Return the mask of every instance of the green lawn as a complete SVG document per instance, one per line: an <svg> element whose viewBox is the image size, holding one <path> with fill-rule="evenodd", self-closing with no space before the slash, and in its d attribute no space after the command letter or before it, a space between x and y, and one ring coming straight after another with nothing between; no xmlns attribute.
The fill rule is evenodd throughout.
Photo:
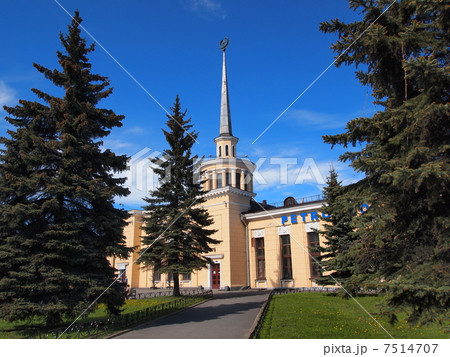
<svg viewBox="0 0 450 357"><path fill-rule="evenodd" d="M125 310L121 313L125 314L134 312L158 305L164 303L174 301L179 299L182 297L165 296L160 297L156 297L148 299L127 300L125 304L122 309ZM107 318L108 316L104 305L100 304L97 310L90 314L87 319L92 319Z"/></svg>
<svg viewBox="0 0 450 357"><path fill-rule="evenodd" d="M43 326L43 320L35 319L28 321L24 321L13 323L5 321L0 319L0 338L24 338L31 329L40 328ZM161 304L173 301L180 299L180 297L165 296L161 297L157 297L148 299L131 300L127 300L123 308L124 311L120 313L123 315L128 314ZM88 317L81 319L75 323L91 322L89 321L106 319L109 317L103 304L100 304L97 310L91 313ZM192 298L189 304L194 304L203 300L203 298ZM68 326L74 320L67 320L64 326ZM113 329L106 334L114 332Z"/></svg>
<svg viewBox="0 0 450 357"><path fill-rule="evenodd" d="M272 338L276 339L301 338L307 339L312 338L319 339L323 338L336 339L367 338L390 338L388 334L365 312L354 301L328 295L324 293L293 293L295 294L277 295L272 298L259 338ZM409 326L400 314L399 321L394 325L390 325L386 318L380 316L378 305L383 298L375 296L366 296L364 297L357 297L357 301L395 338L405 339L410 338L450 338L449 334L444 332L444 326L437 324L429 326Z"/></svg>

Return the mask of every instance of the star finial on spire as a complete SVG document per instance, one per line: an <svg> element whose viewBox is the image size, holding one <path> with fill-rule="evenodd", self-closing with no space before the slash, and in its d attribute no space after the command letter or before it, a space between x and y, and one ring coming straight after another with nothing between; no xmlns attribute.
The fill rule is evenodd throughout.
<svg viewBox="0 0 450 357"><path fill-rule="evenodd" d="M229 41L228 37L226 37L220 41L219 46L222 50L223 51L225 51L226 48L229 42Z"/></svg>

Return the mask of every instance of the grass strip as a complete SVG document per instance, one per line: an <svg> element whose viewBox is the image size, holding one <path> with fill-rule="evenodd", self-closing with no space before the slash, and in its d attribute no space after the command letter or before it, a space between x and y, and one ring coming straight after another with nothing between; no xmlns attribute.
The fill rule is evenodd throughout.
<svg viewBox="0 0 450 357"><path fill-rule="evenodd" d="M377 323L372 319L351 299L344 299L323 293L294 293L283 295L276 295L272 299L260 333L259 338L270 339L383 339L389 337ZM424 326L416 325L412 326L408 325L405 319L406 315L398 314L399 320L395 325L389 324L387 318L380 315L379 305L383 297L373 296L365 296L356 298L366 309L394 338L407 339L438 339L449 338L444 326L437 323Z"/></svg>

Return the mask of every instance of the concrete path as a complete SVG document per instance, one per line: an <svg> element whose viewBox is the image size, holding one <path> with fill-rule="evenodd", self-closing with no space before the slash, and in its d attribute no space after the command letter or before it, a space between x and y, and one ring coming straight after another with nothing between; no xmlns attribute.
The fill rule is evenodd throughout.
<svg viewBox="0 0 450 357"><path fill-rule="evenodd" d="M268 291L248 291L214 292L214 298L211 300L194 307L155 322L142 325L130 331L114 337L118 339L239 339L248 338L251 328L257 316L269 293Z"/></svg>

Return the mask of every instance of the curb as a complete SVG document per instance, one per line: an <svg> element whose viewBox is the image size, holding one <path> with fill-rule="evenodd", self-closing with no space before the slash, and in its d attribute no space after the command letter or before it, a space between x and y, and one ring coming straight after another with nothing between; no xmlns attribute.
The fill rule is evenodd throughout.
<svg viewBox="0 0 450 357"><path fill-rule="evenodd" d="M271 293L269 293L264 303L260 309L250 329L248 333L246 334L245 339L250 339L250 338L257 326L259 321L261 318L264 310L266 306L270 301L271 297Z"/></svg>
<svg viewBox="0 0 450 357"><path fill-rule="evenodd" d="M111 339L131 331L147 324L157 322L163 319L177 314L187 310L191 308L193 308L208 301L213 299L215 297L211 297L195 304L163 316L150 320L147 321L140 324L124 330L115 333L102 338L105 339Z"/></svg>

